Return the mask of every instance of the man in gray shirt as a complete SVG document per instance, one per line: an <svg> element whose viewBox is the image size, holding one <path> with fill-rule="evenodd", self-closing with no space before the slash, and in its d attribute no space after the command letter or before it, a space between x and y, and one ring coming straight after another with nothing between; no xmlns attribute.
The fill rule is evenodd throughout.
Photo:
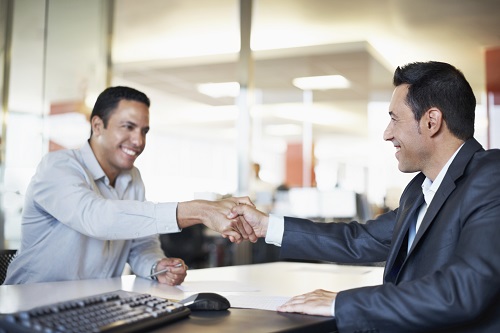
<svg viewBox="0 0 500 333"><path fill-rule="evenodd" d="M137 276L146 277L155 272L169 268L167 272L154 276L159 282L174 285L182 283L186 275L186 266L180 258L165 258L157 234L179 232L182 228L201 223L235 242L245 239L257 241L252 229L246 230L237 218L229 221L226 217L232 207L238 204L252 204L248 198L233 198L217 201L196 200L185 202L156 203L145 201L145 188L139 171L133 164L145 148L146 135L149 130L149 97L133 88L117 86L106 89L99 95L91 115L91 138L79 149L51 152L43 158L27 189L22 218L22 237L21 246L16 257L9 267L5 284L33 283L38 282L116 277L121 275L127 262Z"/></svg>

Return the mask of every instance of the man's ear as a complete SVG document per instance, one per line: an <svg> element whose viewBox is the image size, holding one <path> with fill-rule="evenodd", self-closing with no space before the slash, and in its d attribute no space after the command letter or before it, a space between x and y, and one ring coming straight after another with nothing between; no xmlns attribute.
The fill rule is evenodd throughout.
<svg viewBox="0 0 500 333"><path fill-rule="evenodd" d="M436 135L441 129L443 125L443 119L441 110L437 108L430 108L425 114L423 118L424 118L424 131L426 131L432 136Z"/></svg>
<svg viewBox="0 0 500 333"><path fill-rule="evenodd" d="M98 135L101 134L102 130L104 127L104 125L102 119L98 116L93 116L93 118L91 120L91 124L92 130L94 135Z"/></svg>

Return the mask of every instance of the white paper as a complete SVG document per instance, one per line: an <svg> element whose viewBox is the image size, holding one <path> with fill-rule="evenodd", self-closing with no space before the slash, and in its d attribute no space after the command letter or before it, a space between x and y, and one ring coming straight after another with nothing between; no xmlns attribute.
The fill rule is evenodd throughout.
<svg viewBox="0 0 500 333"><path fill-rule="evenodd" d="M185 281L181 285L175 286L179 289L185 292L242 292L257 291L259 290L249 285L233 281Z"/></svg>
<svg viewBox="0 0 500 333"><path fill-rule="evenodd" d="M276 311L279 306L287 302L291 297L277 296L271 296L257 295L251 294L253 295L227 295L226 297L229 301L232 308L239 308L256 309Z"/></svg>

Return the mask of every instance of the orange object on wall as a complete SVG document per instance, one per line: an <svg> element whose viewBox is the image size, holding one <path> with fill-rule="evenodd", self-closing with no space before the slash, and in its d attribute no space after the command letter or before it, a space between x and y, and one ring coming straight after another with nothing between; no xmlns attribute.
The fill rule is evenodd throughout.
<svg viewBox="0 0 500 333"><path fill-rule="evenodd" d="M487 49L485 53L486 73L486 89L488 98L487 99L487 105L488 115L495 110L494 112L498 112L498 107L493 106L500 106L500 47L495 48ZM489 115L488 128L488 148L491 148L492 142L491 138L491 134L494 128L497 128L496 132L500 127L500 123L494 123L493 119ZM494 117L497 119L499 117Z"/></svg>
<svg viewBox="0 0 500 333"><path fill-rule="evenodd" d="M286 167L285 184L289 187L303 187L303 160L302 143L290 143L287 145L286 158ZM314 161L314 152L311 160L313 161L310 172L311 172L311 180L312 186L315 186Z"/></svg>

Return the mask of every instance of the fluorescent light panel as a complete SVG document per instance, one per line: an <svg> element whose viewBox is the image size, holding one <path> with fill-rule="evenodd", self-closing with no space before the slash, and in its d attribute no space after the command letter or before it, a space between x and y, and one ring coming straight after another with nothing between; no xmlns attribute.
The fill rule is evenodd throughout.
<svg viewBox="0 0 500 333"><path fill-rule="evenodd" d="M301 77L293 79L293 85L303 90L318 90L341 89L345 89L350 87L350 82L346 78L341 75L328 75L326 76L321 76Z"/></svg>
<svg viewBox="0 0 500 333"><path fill-rule="evenodd" d="M214 98L229 97L235 97L239 96L240 86L238 82L223 82L221 83L208 83L198 84L197 87L198 92Z"/></svg>

